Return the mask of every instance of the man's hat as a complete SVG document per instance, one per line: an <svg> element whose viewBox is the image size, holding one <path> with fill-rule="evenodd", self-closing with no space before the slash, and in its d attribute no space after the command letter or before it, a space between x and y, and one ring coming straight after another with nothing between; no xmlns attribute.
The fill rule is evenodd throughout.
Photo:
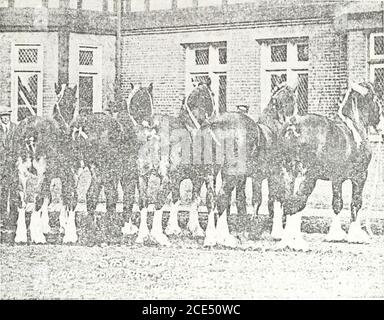
<svg viewBox="0 0 384 320"><path fill-rule="evenodd" d="M9 107L2 105L0 105L0 115L10 115L12 113L12 109Z"/></svg>

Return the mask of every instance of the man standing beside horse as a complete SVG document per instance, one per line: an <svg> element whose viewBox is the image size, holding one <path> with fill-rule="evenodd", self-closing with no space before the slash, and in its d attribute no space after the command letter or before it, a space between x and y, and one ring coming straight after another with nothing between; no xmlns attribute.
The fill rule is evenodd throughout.
<svg viewBox="0 0 384 320"><path fill-rule="evenodd" d="M13 137L17 125L11 122L11 108L6 106L0 105L0 216L6 230L15 231L17 222L17 217L15 203L16 205L15 198L17 190L17 182L14 178L14 166L12 152L13 150L12 145ZM8 204L10 209L8 212Z"/></svg>

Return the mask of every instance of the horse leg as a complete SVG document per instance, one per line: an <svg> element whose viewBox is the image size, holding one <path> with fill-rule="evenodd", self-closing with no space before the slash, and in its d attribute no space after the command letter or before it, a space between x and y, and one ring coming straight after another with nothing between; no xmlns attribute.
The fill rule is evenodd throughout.
<svg viewBox="0 0 384 320"><path fill-rule="evenodd" d="M200 191L203 183L203 179L197 176L193 177L192 178L193 189L192 196L192 203L191 208L189 214L188 229L191 233L193 237L203 237L204 235L204 231L201 227L199 221L199 213L198 213L200 201Z"/></svg>
<svg viewBox="0 0 384 320"><path fill-rule="evenodd" d="M88 216L92 225L95 223L95 213L100 193L102 188L99 170L93 165L92 164L90 168L91 176L91 182L86 195L87 208Z"/></svg>
<svg viewBox="0 0 384 320"><path fill-rule="evenodd" d="M211 232L213 231L210 227L209 220L206 232L206 237L203 245L210 246L216 244L220 244L226 246L233 247L237 245L239 240L230 234L228 225L227 216L230 211L231 199L231 195L234 188L237 182L236 177L226 175L222 171L222 187L219 193L217 202L218 216L216 227L216 230L214 230L214 234ZM210 211L209 215L213 214Z"/></svg>
<svg viewBox="0 0 384 320"><path fill-rule="evenodd" d="M26 188L28 173L28 168L31 164L29 158L27 161L23 162L21 158L18 158L17 166L18 176L18 199L17 203L18 217L16 231L15 239L15 243L27 243L27 234L26 219L25 215L26 211Z"/></svg>
<svg viewBox="0 0 384 320"><path fill-rule="evenodd" d="M52 179L52 173L49 171L47 171L47 163L45 157L41 157L39 160L33 159L33 164L36 169L37 173L38 185L38 193L35 198L34 210L33 210L30 223L31 241L34 243L47 243L43 232L43 225L42 212L45 211L45 214L48 215L48 209L50 193L50 183Z"/></svg>
<svg viewBox="0 0 384 320"><path fill-rule="evenodd" d="M135 200L135 188L138 183L137 174L131 175L123 175L122 181L123 197L123 205L124 225L121 230L124 235L133 235L138 232L138 228L133 224L132 219L132 213Z"/></svg>
<svg viewBox="0 0 384 320"><path fill-rule="evenodd" d="M347 237L347 241L351 243L369 243L370 239L369 235L364 231L362 230L360 221L358 213L362 206L362 195L364 186L367 176L367 172L364 172L359 176L352 179L352 192L351 211L351 215L352 221L348 233Z"/></svg>
<svg viewBox="0 0 384 320"><path fill-rule="evenodd" d="M171 191L171 182L168 177L164 177L161 181L160 191L156 200L155 207L155 211L153 220L152 227L150 234L151 238L156 242L161 245L167 246L171 245L167 237L163 232L162 222L163 210L164 205L167 197Z"/></svg>
<svg viewBox="0 0 384 320"><path fill-rule="evenodd" d="M249 237L250 225L250 220L255 217L247 215L246 204L246 195L245 191L246 183L246 176L239 178L236 185L236 203L237 207L236 226L238 237L243 241L247 241ZM260 203L255 205L253 201L254 208L259 208L261 201L261 188L260 191ZM253 190L253 195L252 202L255 198L255 193ZM253 187L256 187L257 184L252 184Z"/></svg>
<svg viewBox="0 0 384 320"><path fill-rule="evenodd" d="M120 228L117 229L120 223L117 218L116 208L118 199L117 184L116 180L113 176L107 175L107 179L104 183L106 200L106 214L104 218L104 223L106 230L107 236L116 236L120 233Z"/></svg>
<svg viewBox="0 0 384 320"><path fill-rule="evenodd" d="M277 177L272 176L268 178L268 188L269 192L268 199L268 210L270 219L272 219L272 224L271 237L277 240L281 240L284 231L283 224L283 207L282 209L283 202L283 198L282 194L283 192L279 187L281 183Z"/></svg>
<svg viewBox="0 0 384 320"><path fill-rule="evenodd" d="M302 214L301 212L305 207L309 196L312 192L316 183L316 178L303 168L301 168L299 175L295 177L293 181L288 181L289 185L293 182L293 193L285 199L283 206L284 208L284 212L287 216L287 220L282 239L279 244L280 248L289 247L298 250L308 250L308 245L301 235L301 218Z"/></svg>
<svg viewBox="0 0 384 320"><path fill-rule="evenodd" d="M326 237L326 241L343 241L346 237L346 232L342 229L341 224L339 213L340 213L343 207L342 190L342 185L343 181L332 181L332 190L333 192L332 207L335 215L334 216L328 233Z"/></svg>
<svg viewBox="0 0 384 320"><path fill-rule="evenodd" d="M181 229L178 223L178 207L180 200L180 186L182 179L182 178L177 176L172 179L171 190L172 196L172 200L170 208L168 224L165 230L166 235L178 235L181 233Z"/></svg>
<svg viewBox="0 0 384 320"><path fill-rule="evenodd" d="M64 226L64 232L63 243L76 243L78 239L77 233L76 222L76 210L78 199L76 178L71 172L67 172L61 179L62 183L62 193L63 207L65 211L66 220Z"/></svg>
<svg viewBox="0 0 384 320"><path fill-rule="evenodd" d="M147 222L148 204L148 183L149 177L144 175L140 175L139 178L139 198L140 220L140 224L138 232L138 235L135 242L141 244L145 242L149 237L149 231Z"/></svg>

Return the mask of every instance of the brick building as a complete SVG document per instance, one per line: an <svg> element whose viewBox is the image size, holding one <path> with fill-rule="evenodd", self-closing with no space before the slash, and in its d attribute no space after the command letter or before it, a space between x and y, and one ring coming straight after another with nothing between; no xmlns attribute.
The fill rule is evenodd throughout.
<svg viewBox="0 0 384 320"><path fill-rule="evenodd" d="M211 78L216 101L221 110L235 110L238 104L250 105L249 115L256 118L269 99L273 86L282 81L298 86L297 94L300 105L312 112L328 115L335 113L339 97L345 90L349 81L373 81L381 95L384 91L384 1L310 0L77 0L0 0L0 103L11 105L14 110L21 110L16 117L22 117L29 105L39 114L49 114L55 99L53 83L60 79L78 85L80 108L92 108L94 112L104 109L110 101L116 101L128 96L131 82L146 84L154 82L154 103L156 112L176 114L180 106L180 96L191 88L192 80ZM376 156L383 155L383 145L373 141ZM384 182L379 182L382 191Z"/></svg>

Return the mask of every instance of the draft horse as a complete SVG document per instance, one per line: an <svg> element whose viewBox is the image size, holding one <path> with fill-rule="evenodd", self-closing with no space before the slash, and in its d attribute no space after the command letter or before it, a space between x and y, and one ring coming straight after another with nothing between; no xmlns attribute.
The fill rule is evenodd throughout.
<svg viewBox="0 0 384 320"><path fill-rule="evenodd" d="M203 236L204 232L200 226L198 218L199 192L202 184L206 183L207 189L208 207L213 197L213 179L206 178L212 176L208 174L212 168L210 162L208 165L196 160L196 154L190 151L195 140L202 137L196 135L199 124L193 122L189 114L192 110L186 107L185 101L191 105L206 104L201 101L212 100L211 91L202 88L208 88L209 85L200 83L183 102L178 117L165 115L154 118L153 125L156 135L149 139L141 149L138 161L139 183L139 206L141 217L136 242L141 243L149 238L163 245L169 245L169 241L162 228L162 216L167 197L171 193L170 217L165 231L166 235L176 235L181 233L177 218L180 199L180 184L185 179L191 179L193 187L192 198L192 206L188 223L188 228L193 236ZM158 176L161 185L155 201L155 211L151 233L147 226L147 214L149 202L148 195L148 182L151 175ZM200 109L204 117L213 113L213 108ZM136 232L136 228L130 228L131 234Z"/></svg>
<svg viewBox="0 0 384 320"><path fill-rule="evenodd" d="M335 214L326 240L340 241L345 239L349 242L363 243L369 240L367 233L362 230L358 217L358 213L362 206L362 193L367 177L368 168L372 155L370 144L367 137L367 131L369 127L377 128L383 115L382 106L371 83L352 84L349 88L344 98L339 106L338 119L331 120L322 115L310 114L294 117L286 124L281 132L281 151L283 155L283 168L285 184L285 198L283 206L284 212L287 217L287 222L281 245L304 250L307 246L301 235L301 217L300 212L305 208L308 198L312 192L318 179L331 181L333 194L332 205ZM340 219L338 215L343 208L342 191L342 183L347 180L351 180L352 186L351 217L352 221L347 236L341 226Z"/></svg>
<svg viewBox="0 0 384 320"><path fill-rule="evenodd" d="M17 164L17 172L19 184L17 205L19 214L15 239L16 243L27 242L27 230L25 217L26 207L26 186L29 172L37 175L38 186L34 198L34 206L30 221L30 235L32 243L46 243L44 234L50 232L48 212L48 207L51 201L50 185L53 178L60 178L62 185L63 214L67 218L64 227L65 234L62 242L77 242L75 223L75 210L77 202L76 177L78 164L73 152L71 138L69 132L69 126L74 114L76 106L76 97L77 85L72 88L64 84L61 87L55 84L55 90L58 98L53 110L53 117L30 116L19 122L14 138L14 160Z"/></svg>
<svg viewBox="0 0 384 320"><path fill-rule="evenodd" d="M86 195L88 227L93 231L97 226L95 212L102 187L104 187L106 199L106 213L102 218L99 225L105 231L103 235L110 236L121 235L123 220L130 223L124 225L123 231L129 230L133 228L131 221L132 210L135 200L135 188L139 181L137 167L139 151L142 144L152 132L148 128L152 120L151 97L146 94L147 90L151 91L152 84L147 88L137 88L127 101L127 108L120 109L116 118L108 114L102 112L87 114L78 117L71 127L72 137L75 143L76 153L90 171L91 175L91 182ZM123 218L116 216L116 207L118 199L118 185L120 181L123 191Z"/></svg>

